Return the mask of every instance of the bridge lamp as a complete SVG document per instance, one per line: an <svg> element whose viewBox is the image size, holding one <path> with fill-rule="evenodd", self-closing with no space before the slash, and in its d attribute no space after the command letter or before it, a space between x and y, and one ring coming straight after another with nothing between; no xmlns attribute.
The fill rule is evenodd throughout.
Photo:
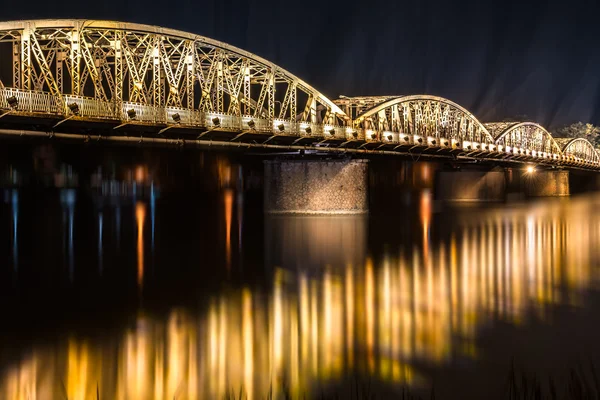
<svg viewBox="0 0 600 400"><path fill-rule="evenodd" d="M535 173L535 167L533 166L528 166L526 169L526 173L531 174Z"/></svg>
<svg viewBox="0 0 600 400"><path fill-rule="evenodd" d="M308 126L305 128L305 132L308 134L311 134L312 130L310 126Z"/></svg>
<svg viewBox="0 0 600 400"><path fill-rule="evenodd" d="M282 133L285 129L285 125L282 123L278 125L277 127Z"/></svg>
<svg viewBox="0 0 600 400"><path fill-rule="evenodd" d="M179 123L181 122L181 117L179 113L174 113L172 116L172 120L173 118L174 122Z"/></svg>
<svg viewBox="0 0 600 400"><path fill-rule="evenodd" d="M127 112L128 117L131 119L135 119L137 115L136 111L133 109L128 109Z"/></svg>
<svg viewBox="0 0 600 400"><path fill-rule="evenodd" d="M251 129L254 129L256 124L255 125L255 121L253 121L252 119L248 121L247 124Z"/></svg>
<svg viewBox="0 0 600 400"><path fill-rule="evenodd" d="M73 102L69 104L68 103L68 107L73 114L75 115L79 115L80 111L78 104L74 102Z"/></svg>
<svg viewBox="0 0 600 400"><path fill-rule="evenodd" d="M331 136L335 136L335 132L336 133L334 128L330 129L328 132Z"/></svg>
<svg viewBox="0 0 600 400"><path fill-rule="evenodd" d="M388 135L387 138L388 141L392 141L393 137L392 135Z"/></svg>
<svg viewBox="0 0 600 400"><path fill-rule="evenodd" d="M449 143L447 140L443 142L443 144L446 148L449 144Z"/></svg>
<svg viewBox="0 0 600 400"><path fill-rule="evenodd" d="M356 131L352 131L352 133L351 133L354 138L356 139L358 136L358 132Z"/></svg>
<svg viewBox="0 0 600 400"><path fill-rule="evenodd" d="M212 122L214 126L220 126L221 122L219 117L214 117L213 119L212 117Z"/></svg>
<svg viewBox="0 0 600 400"><path fill-rule="evenodd" d="M433 139L430 141L431 145L435 146L437 143L438 142L434 139Z"/></svg>
<svg viewBox="0 0 600 400"><path fill-rule="evenodd" d="M16 109L18 106L18 100L15 96L11 96L7 98L7 102L9 106L13 109Z"/></svg>
<svg viewBox="0 0 600 400"><path fill-rule="evenodd" d="M403 140L404 138L404 141L408 142L409 141L409 137L408 136L404 136Z"/></svg>
<svg viewBox="0 0 600 400"><path fill-rule="evenodd" d="M423 141L423 139L419 137L418 140L417 138L418 143L422 143Z"/></svg>

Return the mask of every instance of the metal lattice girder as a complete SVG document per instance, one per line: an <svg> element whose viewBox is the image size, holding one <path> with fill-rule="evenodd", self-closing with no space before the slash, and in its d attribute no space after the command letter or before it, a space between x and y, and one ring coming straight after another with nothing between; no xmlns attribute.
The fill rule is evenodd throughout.
<svg viewBox="0 0 600 400"><path fill-rule="evenodd" d="M326 117L322 122L343 126L350 122L348 117L338 106L305 82L274 64L258 56L218 41L184 32L152 26L106 21L74 20L37 20L0 23L0 40L12 43L12 56L2 57L0 62L10 62L11 78L1 77L5 87L12 83L14 89L48 92L56 97L79 96L113 104L123 102L162 108L169 107L238 116L247 115L258 116L262 118L312 122L321 111ZM307 110L302 115L296 115L297 110ZM276 105L280 100L281 104L275 116Z"/></svg>
<svg viewBox="0 0 600 400"><path fill-rule="evenodd" d="M496 144L506 146L522 148L532 151L562 155L561 149L557 142L547 130L538 124L531 122L523 122L521 123L509 123L503 131L497 132L496 140ZM488 126L496 126L494 122Z"/></svg>
<svg viewBox="0 0 600 400"><path fill-rule="evenodd" d="M467 110L455 103L440 97L425 95L416 95L414 96L386 97L376 97L372 104L376 104L371 108L366 110L356 117L354 124L356 128L369 129L381 133L385 131L438 138L443 137L450 139L473 141L481 143L494 143L494 139L483 125ZM359 99L365 103L369 103L368 98L363 97ZM354 102L352 98L345 98L346 102L350 104Z"/></svg>
<svg viewBox="0 0 600 400"><path fill-rule="evenodd" d="M598 163L596 162L600 162L600 154L589 141L583 138L577 138L567 141L563 148L562 152L565 156L570 157L575 157L584 161Z"/></svg>

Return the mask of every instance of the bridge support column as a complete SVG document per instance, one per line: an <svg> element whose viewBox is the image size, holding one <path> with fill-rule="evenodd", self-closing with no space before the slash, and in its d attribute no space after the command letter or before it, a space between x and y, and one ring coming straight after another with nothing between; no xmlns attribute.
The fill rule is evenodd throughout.
<svg viewBox="0 0 600 400"><path fill-rule="evenodd" d="M569 171L561 170L539 170L534 172L522 172L521 179L521 185L526 196L531 197L560 196L570 196Z"/></svg>
<svg viewBox="0 0 600 400"><path fill-rule="evenodd" d="M452 171L442 170L437 172L435 183L435 194L436 200L452 202L500 202L505 200L506 190L506 180L504 170L483 171L479 170L463 170Z"/></svg>
<svg viewBox="0 0 600 400"><path fill-rule="evenodd" d="M287 214L351 214L364 213L368 212L367 189L367 162L362 160L274 160L264 162L264 207L266 213Z"/></svg>

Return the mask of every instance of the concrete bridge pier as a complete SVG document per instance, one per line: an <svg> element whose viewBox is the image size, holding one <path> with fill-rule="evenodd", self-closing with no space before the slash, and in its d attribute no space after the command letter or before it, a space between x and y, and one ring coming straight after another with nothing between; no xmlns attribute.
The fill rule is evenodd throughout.
<svg viewBox="0 0 600 400"><path fill-rule="evenodd" d="M368 163L364 160L337 160L297 159L295 160L270 160L264 162L264 209L266 213L277 214L358 214L368 212L368 198L367 187Z"/></svg>

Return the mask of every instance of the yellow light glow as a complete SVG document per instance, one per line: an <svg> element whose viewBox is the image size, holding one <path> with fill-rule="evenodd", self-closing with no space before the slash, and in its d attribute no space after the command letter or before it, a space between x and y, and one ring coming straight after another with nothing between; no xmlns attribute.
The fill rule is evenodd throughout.
<svg viewBox="0 0 600 400"><path fill-rule="evenodd" d="M529 174L531 174L535 172L535 167L531 166L529 166L526 168L526 172Z"/></svg>

